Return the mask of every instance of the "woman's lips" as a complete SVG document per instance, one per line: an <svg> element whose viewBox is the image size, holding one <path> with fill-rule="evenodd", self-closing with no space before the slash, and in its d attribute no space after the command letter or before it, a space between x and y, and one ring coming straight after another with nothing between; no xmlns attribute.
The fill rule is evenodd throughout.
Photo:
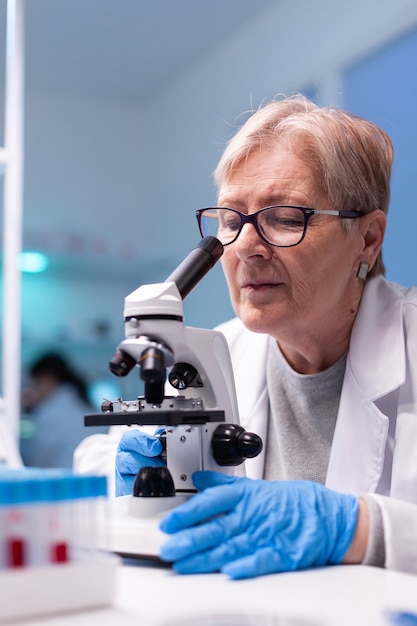
<svg viewBox="0 0 417 626"><path fill-rule="evenodd" d="M246 281L242 284L241 289L248 292L258 293L271 290L278 287L284 283L273 281L267 281L263 280L261 281Z"/></svg>
<svg viewBox="0 0 417 626"><path fill-rule="evenodd" d="M281 284L283 284L277 281L269 281L264 279L262 280L247 280L243 282L242 283L241 287L244 288L250 288L257 289L262 288L275 287Z"/></svg>

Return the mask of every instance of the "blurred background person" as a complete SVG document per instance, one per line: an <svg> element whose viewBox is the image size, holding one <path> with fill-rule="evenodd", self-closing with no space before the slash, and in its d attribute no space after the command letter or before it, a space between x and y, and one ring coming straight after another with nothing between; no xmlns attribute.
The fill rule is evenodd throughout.
<svg viewBox="0 0 417 626"><path fill-rule="evenodd" d="M85 414L97 412L88 399L88 385L64 356L54 352L46 352L28 367L29 384L23 389L22 398L23 412L21 430L21 454L25 466L71 468L74 450L82 439L89 435L107 432L108 427L84 427L84 418Z"/></svg>

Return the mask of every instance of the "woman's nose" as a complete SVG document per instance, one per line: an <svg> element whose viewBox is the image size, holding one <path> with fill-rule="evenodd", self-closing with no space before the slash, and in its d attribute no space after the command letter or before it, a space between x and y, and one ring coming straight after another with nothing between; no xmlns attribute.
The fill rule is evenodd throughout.
<svg viewBox="0 0 417 626"><path fill-rule="evenodd" d="M273 255L272 246L262 239L255 228L254 224L246 223L243 226L236 241L232 244L235 248L237 254L242 258L254 256L261 256L267 258Z"/></svg>

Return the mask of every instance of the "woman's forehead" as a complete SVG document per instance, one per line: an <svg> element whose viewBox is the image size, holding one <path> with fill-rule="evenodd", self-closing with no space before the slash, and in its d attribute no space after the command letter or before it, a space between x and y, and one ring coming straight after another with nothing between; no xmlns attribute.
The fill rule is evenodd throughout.
<svg viewBox="0 0 417 626"><path fill-rule="evenodd" d="M295 151L291 151L282 146L268 146L261 150L254 150L243 160L238 164L219 188L219 198L245 194L253 194L272 198L277 203L290 201L289 196L300 194L303 198L312 195L317 195L317 178L308 165Z"/></svg>

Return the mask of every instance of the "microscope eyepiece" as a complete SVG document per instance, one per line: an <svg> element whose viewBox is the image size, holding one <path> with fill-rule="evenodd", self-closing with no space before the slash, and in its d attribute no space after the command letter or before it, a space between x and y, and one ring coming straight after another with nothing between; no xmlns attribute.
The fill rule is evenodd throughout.
<svg viewBox="0 0 417 626"><path fill-rule="evenodd" d="M222 244L216 237L208 236L202 239L165 281L166 282L175 282L182 299L184 300L205 275L215 264L221 257L224 249Z"/></svg>

